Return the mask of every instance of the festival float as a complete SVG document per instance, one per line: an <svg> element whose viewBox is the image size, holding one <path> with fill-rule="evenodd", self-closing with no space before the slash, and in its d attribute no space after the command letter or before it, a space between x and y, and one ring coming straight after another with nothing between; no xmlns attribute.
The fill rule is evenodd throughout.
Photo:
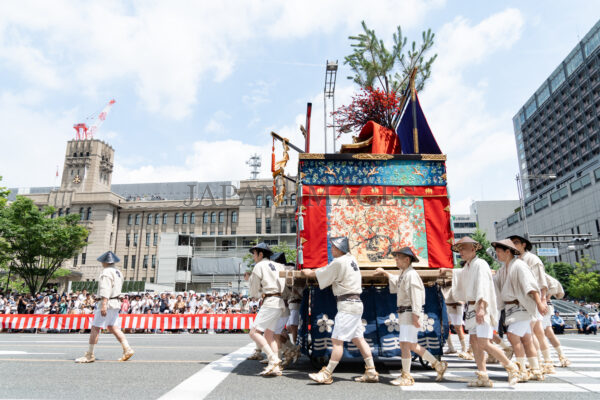
<svg viewBox="0 0 600 400"><path fill-rule="evenodd" d="M306 286L301 306L298 342L302 352L316 364L327 362L332 347L331 334L337 307L331 288L320 290L316 281L303 279L300 270L324 267L332 261L330 237L348 236L352 255L357 259L362 276L364 312L362 322L365 328L364 337L371 347L374 356L381 361L388 359L400 359L399 328L395 294L390 294L386 278L373 276L378 266L393 273L399 273L390 250L397 247L410 246L421 261L414 265L426 286L426 302L418 343L440 358L449 329L442 287L449 285L454 262L451 247L453 240L445 161L446 157L439 148L421 108L414 85L416 71L412 72L407 90L392 106L396 108L398 121L396 132L373 121L366 122L352 144L342 145L340 152L329 154L309 152L310 128L310 103L307 115L307 129L301 128L306 141L304 150L291 144L289 140L272 132L273 140L282 142L284 149L283 161L276 162L273 155L272 166L274 182L275 205L282 203L284 195L280 179L295 179L297 202L297 251L296 270L284 272L287 285ZM299 152L297 177L287 177L283 171L291 148ZM345 342L344 359L362 358L354 344ZM371 93L361 99L369 102L369 97L381 95Z"/></svg>

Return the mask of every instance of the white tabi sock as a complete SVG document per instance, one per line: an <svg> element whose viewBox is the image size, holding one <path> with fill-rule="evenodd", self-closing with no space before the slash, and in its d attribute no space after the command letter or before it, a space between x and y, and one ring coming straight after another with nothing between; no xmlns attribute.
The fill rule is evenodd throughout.
<svg viewBox="0 0 600 400"><path fill-rule="evenodd" d="M274 361L278 360L278 359L277 355L273 352L272 348L268 345L267 345L263 347L262 350L267 356L270 362L274 362Z"/></svg>
<svg viewBox="0 0 600 400"><path fill-rule="evenodd" d="M425 350L425 351L422 357L423 359L431 364L431 366L438 361L429 351Z"/></svg>
<svg viewBox="0 0 600 400"><path fill-rule="evenodd" d="M89 347L88 352L91 354L95 353L94 352L94 348L95 344L89 344Z"/></svg>
<svg viewBox="0 0 600 400"><path fill-rule="evenodd" d="M519 357L521 358L516 358L517 362L524 368L526 367L526 358L524 357Z"/></svg>
<svg viewBox="0 0 600 400"><path fill-rule="evenodd" d="M331 373L333 373L339 362L334 361L330 360L326 368Z"/></svg>
<svg viewBox="0 0 600 400"><path fill-rule="evenodd" d="M557 352L559 356L564 356L562 349L563 348L559 345L560 346L556 346L555 349Z"/></svg>
<svg viewBox="0 0 600 400"><path fill-rule="evenodd" d="M466 343L464 338L462 339L460 339L460 341L462 352L466 352L467 350L467 348Z"/></svg>
<svg viewBox="0 0 600 400"><path fill-rule="evenodd" d="M364 359L366 366L366 367L370 368L374 368L374 362L373 357L369 357L369 358Z"/></svg>
<svg viewBox="0 0 600 400"><path fill-rule="evenodd" d="M411 366L411 358L403 358L401 359L402 365L402 371L407 373L410 374Z"/></svg>
<svg viewBox="0 0 600 400"><path fill-rule="evenodd" d="M542 351L543 358L545 362L549 362L553 361L551 359L550 350L548 349Z"/></svg>
<svg viewBox="0 0 600 400"><path fill-rule="evenodd" d="M451 338L451 336L449 336L447 342L449 351L453 352L455 351Z"/></svg>
<svg viewBox="0 0 600 400"><path fill-rule="evenodd" d="M123 350L125 351L131 348L130 347L130 346L126 338L124 337L121 343Z"/></svg>
<svg viewBox="0 0 600 400"><path fill-rule="evenodd" d="M528 357L528 359L530 366L532 370L539 370L539 361L537 357Z"/></svg>

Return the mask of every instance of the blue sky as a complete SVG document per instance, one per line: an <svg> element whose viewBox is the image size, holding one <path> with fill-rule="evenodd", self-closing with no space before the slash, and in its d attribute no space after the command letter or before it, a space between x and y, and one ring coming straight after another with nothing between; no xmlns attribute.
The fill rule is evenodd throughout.
<svg viewBox="0 0 600 400"><path fill-rule="evenodd" d="M113 183L195 180L238 180L250 177L244 161L255 151L263 156L263 177L269 177L271 129L300 144L299 124L304 122L306 101L313 101L312 151L323 150L323 85L325 60L342 60L350 51L349 35L359 33L362 18L387 42L399 24L410 40L419 40L422 31L430 27L436 34L437 59L428 85L420 96L423 109L443 151L448 154L448 176L454 213L466 213L471 201L517 198L514 176L518 170L511 118L600 17L600 1L544 1L489 2L475 1L233 1L211 2L188 1L78 2L57 0L50 2L0 2L0 172L5 187L53 186L57 164L61 171L66 141L74 137L73 124L98 111L113 97L117 101L96 137L110 143L116 150ZM356 87L347 79L348 67L340 65L335 104L347 104Z"/></svg>

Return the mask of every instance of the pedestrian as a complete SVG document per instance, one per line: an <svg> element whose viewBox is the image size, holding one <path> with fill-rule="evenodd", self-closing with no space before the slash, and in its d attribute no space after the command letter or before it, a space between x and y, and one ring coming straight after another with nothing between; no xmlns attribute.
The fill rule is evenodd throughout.
<svg viewBox="0 0 600 400"><path fill-rule="evenodd" d="M394 386L414 386L414 380L410 372L413 352L421 357L430 364L437 374L436 381L441 381L449 363L442 361L438 361L429 351L418 344L418 330L422 327L423 311L425 300L425 290L422 280L417 272L412 266L413 262L417 263L419 260L409 246L397 249L392 249L391 254L395 257L396 265L400 270L400 275L392 274L381 268L376 268L375 275L384 276L388 278L390 293L397 293L398 321L400 327L399 336L402 364L402 373L400 377L391 381Z"/></svg>
<svg viewBox="0 0 600 400"><path fill-rule="evenodd" d="M278 356L278 345L274 333L278 321L285 308L284 302L281 296L284 286L284 278L279 278L279 272L284 270L269 259L273 252L265 243L260 243L250 249L255 263L251 273L246 273L245 278L249 283L249 292L251 296L257 297L264 296L264 303L256 317L249 333L250 337L267 356L268 364L260 375L281 376L281 361Z"/></svg>
<svg viewBox="0 0 600 400"><path fill-rule="evenodd" d="M547 305L541 301L539 288L535 278L526 263L519 258L520 252L509 238L490 244L494 247L498 259L502 265L494 277L494 282L498 299L498 309L504 309L508 338L513 348L520 371L520 381L536 380L540 381L544 379L543 371L540 366L536 348L533 341L532 335L531 321L535 318L538 312L542 315L547 312ZM526 357L529 364L529 369L525 369Z"/></svg>
<svg viewBox="0 0 600 400"><path fill-rule="evenodd" d="M329 265L315 270L309 269L302 269L302 275L307 278L316 278L321 290L331 286L337 301L337 313L335 317L333 331L331 337L333 348L328 365L324 367L317 373L309 374L309 378L318 383L330 385L333 381L332 374L342 358L344 342L352 341L358 348L365 361L365 373L360 377L354 379L359 382L379 382L379 375L376 370L370 348L364 338L364 328L362 324L363 304L360 298L362 291L362 280L361 273L356 260L350 253L349 240L345 237L330 238L331 250L334 259Z"/></svg>
<svg viewBox="0 0 600 400"><path fill-rule="evenodd" d="M468 236L464 236L452 246L452 250L459 253L465 264L460 273L460 278L452 280L452 289L454 298L465 303L467 307L465 318L465 327L470 337L470 343L473 348L474 356L477 366L476 378L468 383L468 387L493 387L493 383L489 378L486 367L485 352L500 362L507 371L509 385L515 385L520 378L518 367L507 358L503 351L490 342L493 337L494 328L498 325L498 311L494 284L490 268L486 261L477 256L477 251L481 249L481 244Z"/></svg>
<svg viewBox="0 0 600 400"><path fill-rule="evenodd" d="M96 305L89 341L89 348L84 356L75 360L78 363L89 363L95 361L94 348L98 341L99 334L101 329L106 329L115 336L122 346L123 350L123 354L119 361L126 361L134 355L134 351L130 346L125 336L122 332L119 326L119 318L120 304L119 299L123 283L123 277L121 273L114 265L121 260L111 251L107 251L97 259L102 263L103 270L98 281L98 297L100 299Z"/></svg>

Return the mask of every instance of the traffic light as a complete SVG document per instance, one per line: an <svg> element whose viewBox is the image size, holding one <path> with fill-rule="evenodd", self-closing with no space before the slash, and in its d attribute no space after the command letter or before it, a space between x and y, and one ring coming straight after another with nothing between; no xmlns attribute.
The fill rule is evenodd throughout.
<svg viewBox="0 0 600 400"><path fill-rule="evenodd" d="M586 249L591 247L590 240L589 238L584 238L580 237L578 238L574 238L573 241L573 245L577 246L578 247L582 247Z"/></svg>

